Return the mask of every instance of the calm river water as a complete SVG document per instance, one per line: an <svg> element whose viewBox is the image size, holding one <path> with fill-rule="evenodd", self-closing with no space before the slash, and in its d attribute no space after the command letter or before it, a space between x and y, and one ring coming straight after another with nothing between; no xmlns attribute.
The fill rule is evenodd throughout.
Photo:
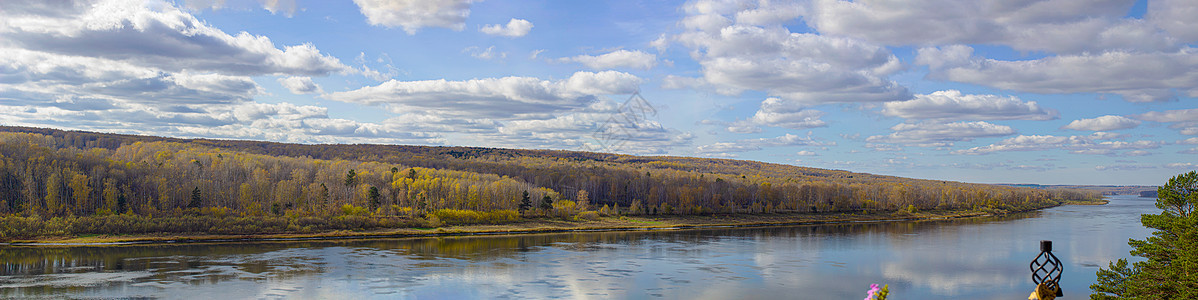
<svg viewBox="0 0 1198 300"><path fill-rule="evenodd" d="M1146 237L1151 232L1139 225L1140 213L1159 213L1150 197L1114 196L1106 206L1065 206L1019 215L982 219L728 229L624 232L602 232L501 236L422 238L376 240L42 248L0 246L0 298L201 298L210 299L289 298L334 299L400 298L447 299L470 298L799 299L862 299L871 283L890 284L892 299L1025 299L1032 287L1028 264L1039 252L1039 240L1054 240L1054 252L1066 266L1062 281L1066 299L1086 299L1098 268L1117 258L1128 257L1127 239Z"/></svg>

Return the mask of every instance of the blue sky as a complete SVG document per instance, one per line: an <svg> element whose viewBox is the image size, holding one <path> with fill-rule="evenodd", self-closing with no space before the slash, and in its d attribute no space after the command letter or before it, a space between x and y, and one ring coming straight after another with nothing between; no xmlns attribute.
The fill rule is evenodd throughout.
<svg viewBox="0 0 1198 300"><path fill-rule="evenodd" d="M1090 184L1159 184L1173 175L1198 168L1198 3L1191 1L984 0L854 1L471 1L467 0L249 1L66 1L8 1L0 12L0 114L1 124L137 134L310 143L377 143L583 150L636 154L733 158L920 178L992 183ZM637 91L647 105L623 106Z"/></svg>

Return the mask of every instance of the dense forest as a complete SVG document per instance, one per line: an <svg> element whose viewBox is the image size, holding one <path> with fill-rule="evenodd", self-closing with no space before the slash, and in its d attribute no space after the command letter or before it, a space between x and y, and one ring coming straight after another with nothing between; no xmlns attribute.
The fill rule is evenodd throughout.
<svg viewBox="0 0 1198 300"><path fill-rule="evenodd" d="M317 230L386 227L434 227L441 224L504 223L531 217L594 218L611 215L655 215L794 212L811 213L935 210L1019 211L1056 205L1065 200L1087 200L1101 197L1098 193L1074 190L1053 190L915 179L738 160L677 157L652 157L570 151L356 144L311 145L250 141L166 138L18 127L0 127L0 217L0 238L60 233L210 232L215 233L306 232Z"/></svg>

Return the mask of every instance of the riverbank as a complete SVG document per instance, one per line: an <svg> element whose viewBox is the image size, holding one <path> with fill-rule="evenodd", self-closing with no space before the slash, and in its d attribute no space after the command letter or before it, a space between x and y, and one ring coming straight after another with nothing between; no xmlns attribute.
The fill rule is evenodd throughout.
<svg viewBox="0 0 1198 300"><path fill-rule="evenodd" d="M447 226L436 228L408 228L358 231L342 230L307 234L199 235L170 234L106 235L57 236L13 240L0 245L33 246L85 246L142 243L178 243L268 241L419 237L442 236L523 234L584 231L670 230L702 228L779 226L842 223L934 220L988 216L993 214L982 212L931 211L911 213L895 212L860 214L843 213L831 214L812 214L790 213L685 216L634 216L602 217L597 220L571 221L554 218L532 218L513 223L497 225L473 225Z"/></svg>

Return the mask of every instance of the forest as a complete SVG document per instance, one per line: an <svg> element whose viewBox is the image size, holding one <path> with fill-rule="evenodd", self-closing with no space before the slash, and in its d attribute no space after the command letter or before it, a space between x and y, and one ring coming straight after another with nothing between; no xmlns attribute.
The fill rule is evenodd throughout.
<svg viewBox="0 0 1198 300"><path fill-rule="evenodd" d="M1056 206L1065 201L1101 199L1099 192L1064 189L1051 190L933 180L923 180L740 160L655 156L638 156L574 151L359 144L293 144L253 141L188 139L0 126L0 239L69 234L127 234L171 232L225 234L274 233L412 227L435 227L447 224L501 224L536 218L583 220L622 215L682 215L796 213L865 213L882 211L969 210L1000 213Z"/></svg>

